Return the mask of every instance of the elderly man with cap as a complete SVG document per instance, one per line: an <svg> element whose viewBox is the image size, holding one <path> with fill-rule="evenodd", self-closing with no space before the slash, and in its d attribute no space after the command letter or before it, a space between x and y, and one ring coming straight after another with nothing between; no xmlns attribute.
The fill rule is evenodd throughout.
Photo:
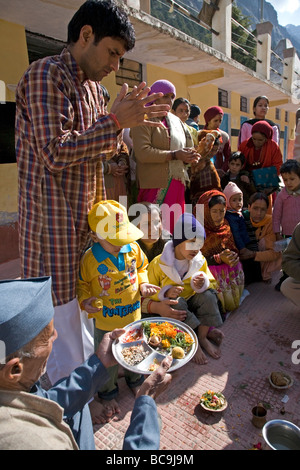
<svg viewBox="0 0 300 470"><path fill-rule="evenodd" d="M91 418L87 403L94 395L96 391L108 378L106 368L115 363L111 350L112 341L125 331L120 329L107 334L96 353L92 355L67 378L60 381L46 392L41 386L39 380L45 369L47 361L57 334L53 324L54 309L52 302L50 277L28 279L0 281L0 312L0 450L91 450L95 448ZM137 395L129 427L126 433L123 446L124 449L159 449L159 426L156 407L153 398L165 388L172 378L166 372L170 365L171 359L166 358L162 366L144 382Z"/></svg>

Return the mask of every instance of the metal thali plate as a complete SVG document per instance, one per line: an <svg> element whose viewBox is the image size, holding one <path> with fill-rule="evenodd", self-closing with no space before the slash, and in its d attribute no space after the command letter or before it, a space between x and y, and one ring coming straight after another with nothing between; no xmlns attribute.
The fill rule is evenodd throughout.
<svg viewBox="0 0 300 470"><path fill-rule="evenodd" d="M145 333L143 323L147 322L158 325L167 322L180 333L184 333L188 335L192 338L192 343L190 349L185 351L183 359L173 359L169 372L179 369L190 361L196 352L198 347L198 341L196 333L187 325L182 322L170 318L162 317L149 317L133 322L125 327L125 333L113 342L112 351L115 358L120 365L129 370L138 374L150 374L159 366L162 361L168 354L172 354L172 347L166 349L161 346L153 347L149 344L149 339Z"/></svg>

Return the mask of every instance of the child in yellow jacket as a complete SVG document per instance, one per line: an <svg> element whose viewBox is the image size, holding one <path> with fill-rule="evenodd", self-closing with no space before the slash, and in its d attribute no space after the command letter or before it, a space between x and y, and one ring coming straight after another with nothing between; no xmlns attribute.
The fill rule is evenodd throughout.
<svg viewBox="0 0 300 470"><path fill-rule="evenodd" d="M160 288L149 284L147 271L148 261L146 257L136 241L143 236L143 232L130 222L125 207L113 200L104 200L94 205L88 215L88 220L92 233L93 246L84 254L81 260L79 277L77 285L77 295L80 306L94 319L95 328L94 332L95 350L97 349L105 333L116 328L121 328L141 318L141 296L145 297L153 295ZM98 397L103 405L102 417L110 417L120 411L116 399L118 391L118 366L109 367L110 379L98 393ZM143 380L143 376L125 370L125 378L129 388L135 388L140 385Z"/></svg>
<svg viewBox="0 0 300 470"><path fill-rule="evenodd" d="M159 292L154 294L151 299L155 301L162 301L168 299L179 299L175 309L185 310L187 315L185 321L190 327L197 330L199 347L194 359L197 363L202 364L207 362L203 349L214 358L220 358L220 349L208 339L209 328L221 326L222 322L217 296L215 292L216 282L208 267L207 262L200 250L203 245L205 236L204 228L192 214L184 213L176 223L172 240L167 242L162 253L151 261L148 268L149 282L153 283L161 288Z"/></svg>

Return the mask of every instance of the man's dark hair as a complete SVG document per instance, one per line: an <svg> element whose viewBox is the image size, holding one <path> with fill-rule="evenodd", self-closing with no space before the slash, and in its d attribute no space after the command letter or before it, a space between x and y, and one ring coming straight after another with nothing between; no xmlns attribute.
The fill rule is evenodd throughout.
<svg viewBox="0 0 300 470"><path fill-rule="evenodd" d="M68 26L68 44L75 43L78 41L81 29L86 25L91 25L95 38L95 44L96 44L105 37L111 37L123 39L127 51L131 50L135 44L135 31L125 12L112 0L87 0L74 15Z"/></svg>

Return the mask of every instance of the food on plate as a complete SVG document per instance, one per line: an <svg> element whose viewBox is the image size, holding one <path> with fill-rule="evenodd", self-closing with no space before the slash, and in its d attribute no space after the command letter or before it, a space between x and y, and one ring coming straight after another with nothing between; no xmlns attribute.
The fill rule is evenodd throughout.
<svg viewBox="0 0 300 470"><path fill-rule="evenodd" d="M143 337L143 331L141 327L137 328L133 328L126 332L122 338L122 343L127 343L137 341L142 339Z"/></svg>
<svg viewBox="0 0 300 470"><path fill-rule="evenodd" d="M209 390L208 391L204 393L201 397L200 402L206 408L213 410L218 410L222 409L225 405L226 404L226 400L224 396L221 392L216 392Z"/></svg>
<svg viewBox="0 0 300 470"><path fill-rule="evenodd" d="M177 346L172 349L172 357L175 359L180 359L184 358L185 354L183 348L182 348L178 346Z"/></svg>
<svg viewBox="0 0 300 470"><path fill-rule="evenodd" d="M126 363L131 366L138 364L146 358L150 353L150 351L145 350L141 344L139 345L128 347L126 347L122 349L122 354Z"/></svg>
<svg viewBox="0 0 300 470"><path fill-rule="evenodd" d="M283 372L272 372L271 375L271 380L274 385L279 386L286 386L290 384L290 381L288 377L287 378Z"/></svg>
<svg viewBox="0 0 300 470"><path fill-rule="evenodd" d="M153 362L150 365L148 370L150 371L154 371L160 366L161 362L157 360L159 359L155 358L154 358Z"/></svg>
<svg viewBox="0 0 300 470"><path fill-rule="evenodd" d="M158 346L161 342L161 337L156 335L154 335L150 337L149 341L149 345L153 346L154 347Z"/></svg>
<svg viewBox="0 0 300 470"><path fill-rule="evenodd" d="M160 337L161 340L157 346L154 348L161 353L165 354L169 354L175 347L179 347L183 349L185 356L191 349L194 341L191 335L186 332L181 330L179 326L174 325L167 321L158 322L154 322L144 321L142 325L147 340L151 347L154 347L151 340L153 336Z"/></svg>

